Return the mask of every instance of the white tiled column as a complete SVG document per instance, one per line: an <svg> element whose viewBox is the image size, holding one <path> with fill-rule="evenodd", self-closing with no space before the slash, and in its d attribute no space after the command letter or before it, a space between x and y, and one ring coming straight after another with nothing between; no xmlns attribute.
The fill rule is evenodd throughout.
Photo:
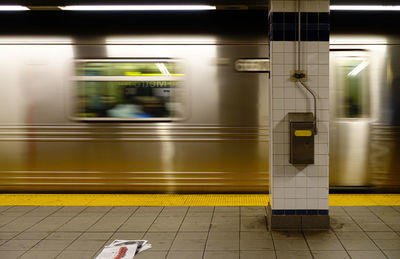
<svg viewBox="0 0 400 259"><path fill-rule="evenodd" d="M301 1L301 16L305 22L302 22L302 41L300 46L301 60L301 70L306 70L308 77L306 83L317 95L317 120L318 133L315 137L315 163L310 165L296 166L289 163L289 125L287 116L289 112L314 112L314 105L312 96L301 86L290 80L290 73L297 69L297 13L297 1L270 0L270 60L271 64L270 95L272 99L270 103L270 123L271 127L270 140L270 191L272 215L328 215L329 167L329 54L329 42L327 38L329 34L329 25L327 20L329 9L329 1Z"/></svg>

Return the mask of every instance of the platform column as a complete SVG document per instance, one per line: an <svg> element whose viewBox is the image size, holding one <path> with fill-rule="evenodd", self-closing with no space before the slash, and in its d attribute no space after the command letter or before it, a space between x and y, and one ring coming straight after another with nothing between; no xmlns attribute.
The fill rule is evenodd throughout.
<svg viewBox="0 0 400 259"><path fill-rule="evenodd" d="M270 58L271 66L270 89L270 199L268 218L270 229L320 229L329 228L329 207L328 203L329 181L329 0L317 1L313 0L305 1L300 1L301 34L301 42L298 46L298 1L269 0ZM306 165L294 165L289 162L289 130L288 113L295 112L314 112L314 101L312 96L302 85L291 80L291 74L298 69L300 63L300 69L306 71L307 79L304 83L317 95L317 134L314 138L314 163ZM300 48L300 59L298 54Z"/></svg>

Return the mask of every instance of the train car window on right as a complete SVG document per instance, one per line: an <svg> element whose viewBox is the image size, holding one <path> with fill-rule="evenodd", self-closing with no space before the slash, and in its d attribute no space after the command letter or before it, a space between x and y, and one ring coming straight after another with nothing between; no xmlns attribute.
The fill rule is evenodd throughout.
<svg viewBox="0 0 400 259"><path fill-rule="evenodd" d="M333 53L331 57L333 60L333 77L335 93L334 94L334 101L336 105L335 114L336 112L336 117L343 118L365 118L370 117L370 90L369 79L370 71L369 73L370 62L366 52L358 52L338 51Z"/></svg>

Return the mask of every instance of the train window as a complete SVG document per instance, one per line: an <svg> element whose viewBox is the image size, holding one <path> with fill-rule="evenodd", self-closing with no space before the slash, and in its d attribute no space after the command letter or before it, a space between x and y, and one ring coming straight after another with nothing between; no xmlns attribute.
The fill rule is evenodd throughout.
<svg viewBox="0 0 400 259"><path fill-rule="evenodd" d="M368 76L369 64L368 60L366 56L346 56L342 55L335 58L335 63L334 72L336 103L336 116L344 118L360 118L369 116L369 80Z"/></svg>
<svg viewBox="0 0 400 259"><path fill-rule="evenodd" d="M75 101L75 118L81 120L125 120L148 121L164 121L177 119L183 116L181 97L181 83L183 79L183 74L179 73L179 62L175 60L165 59L155 60L151 59L147 60L141 59L136 60L80 60L76 61L76 75L73 80L76 82Z"/></svg>

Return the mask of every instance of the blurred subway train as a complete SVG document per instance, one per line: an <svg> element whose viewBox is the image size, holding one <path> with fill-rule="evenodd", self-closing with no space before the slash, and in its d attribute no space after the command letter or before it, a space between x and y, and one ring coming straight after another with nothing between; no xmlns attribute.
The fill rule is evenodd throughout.
<svg viewBox="0 0 400 259"><path fill-rule="evenodd" d="M269 130L268 73L239 71L237 64L243 59L269 59L269 41L266 27L268 17L265 10L182 13L105 14L42 12L1 14L0 21L11 26L2 26L0 39L0 190L4 192L195 192L259 193L268 192L269 151L268 136ZM330 46L330 106L325 108L330 117L330 184L332 189L361 190L373 191L382 190L392 191L400 188L400 101L400 40L380 27L366 31L359 25L348 26L333 13L331 24L332 30ZM316 55L306 57L321 62L329 57ZM317 42L307 42L309 48L319 47ZM360 23L367 18L360 14ZM329 80L326 75L318 80Z"/></svg>

